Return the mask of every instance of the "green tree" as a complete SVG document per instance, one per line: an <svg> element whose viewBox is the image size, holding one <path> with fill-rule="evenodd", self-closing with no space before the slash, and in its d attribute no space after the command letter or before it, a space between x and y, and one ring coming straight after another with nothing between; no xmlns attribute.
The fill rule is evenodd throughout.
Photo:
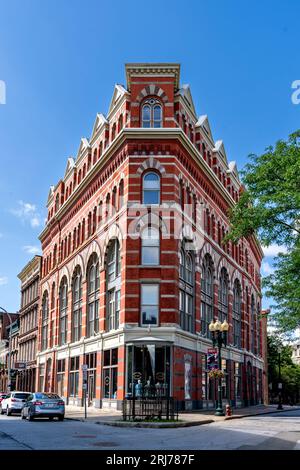
<svg viewBox="0 0 300 470"><path fill-rule="evenodd" d="M230 231L224 242L231 240L235 243L242 237L258 236L261 242L265 246L272 244L285 245L287 252L279 254L275 261L275 273L263 279L263 285L266 289L266 295L273 298L275 302L272 306L275 316L282 331L289 332L300 326L300 174L300 130L289 136L287 141L280 140L274 147L270 147L261 155L250 155L250 161L241 173L244 188L239 201L230 213Z"/></svg>

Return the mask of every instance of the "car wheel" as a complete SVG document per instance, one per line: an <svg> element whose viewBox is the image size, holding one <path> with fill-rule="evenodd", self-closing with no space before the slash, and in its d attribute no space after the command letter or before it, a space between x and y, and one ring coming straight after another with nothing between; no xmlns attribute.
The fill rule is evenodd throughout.
<svg viewBox="0 0 300 470"><path fill-rule="evenodd" d="M9 416L11 416L12 412L7 406L6 413L6 415Z"/></svg>
<svg viewBox="0 0 300 470"><path fill-rule="evenodd" d="M2 407L1 406L0 414L3 415L4 413L4 411Z"/></svg>
<svg viewBox="0 0 300 470"><path fill-rule="evenodd" d="M64 419L64 416L58 416L58 420L61 421L65 420Z"/></svg>
<svg viewBox="0 0 300 470"><path fill-rule="evenodd" d="M28 421L33 421L34 420L34 416L30 413L32 412L28 412L28 418L27 416Z"/></svg>
<svg viewBox="0 0 300 470"><path fill-rule="evenodd" d="M24 416L24 412L22 409L21 414L21 418L22 420L26 419L25 414Z"/></svg>

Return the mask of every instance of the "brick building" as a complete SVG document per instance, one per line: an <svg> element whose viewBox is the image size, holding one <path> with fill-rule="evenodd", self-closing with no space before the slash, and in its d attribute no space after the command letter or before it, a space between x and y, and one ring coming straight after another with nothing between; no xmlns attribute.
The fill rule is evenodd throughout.
<svg viewBox="0 0 300 470"><path fill-rule="evenodd" d="M18 389L25 391L34 391L36 380L36 360L37 340L38 318L39 292L39 281L42 262L41 256L34 256L21 271L18 276L21 282L21 305L19 313L20 315L19 350L18 361L26 364L26 369L18 371Z"/></svg>
<svg viewBox="0 0 300 470"><path fill-rule="evenodd" d="M197 117L189 85L180 85L180 64L126 64L127 86L116 85L107 116L97 114L90 139L82 138L77 155L68 159L64 177L49 191L47 224L40 236L43 253L39 326L37 388L56 391L65 397L69 404L82 404L82 364L88 365L88 403L99 407L119 407L124 396L131 393L139 380L170 392L184 409L214 407L216 398L216 383L208 377L208 350L213 347L208 326L214 316L229 323L228 347L222 349L222 367L226 373L222 383L224 399L236 406L261 403L264 396L264 339L260 316L261 306L260 273L262 250L254 236L235 245L221 243L228 230L228 210L239 198L241 186L235 162L228 163L223 141L214 141L207 116Z"/></svg>
<svg viewBox="0 0 300 470"><path fill-rule="evenodd" d="M8 385L9 342L10 335L11 333L11 369L14 369L14 365L17 360L18 352L18 338L19 326L18 315L15 313L11 313L9 314L1 312L0 317L0 391L7 391ZM15 373L11 374L12 378L11 384L13 389L16 383L16 378Z"/></svg>

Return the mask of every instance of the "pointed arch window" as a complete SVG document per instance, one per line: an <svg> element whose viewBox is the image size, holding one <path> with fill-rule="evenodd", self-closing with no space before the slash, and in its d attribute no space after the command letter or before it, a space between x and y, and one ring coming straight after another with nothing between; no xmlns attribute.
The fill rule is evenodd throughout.
<svg viewBox="0 0 300 470"><path fill-rule="evenodd" d="M218 317L219 321L223 322L224 320L228 321L228 274L226 268L223 267L221 270L219 282L218 297Z"/></svg>
<svg viewBox="0 0 300 470"><path fill-rule="evenodd" d="M180 251L179 260L179 272L180 284L179 299L180 321L180 325L182 329L188 331L193 332L194 330L194 263L193 254L186 250L185 243L183 243L183 246Z"/></svg>
<svg viewBox="0 0 300 470"><path fill-rule="evenodd" d="M234 283L233 294L233 345L237 347L237 348L241 348L241 286L240 282L236 279Z"/></svg>
<svg viewBox="0 0 300 470"><path fill-rule="evenodd" d="M159 230L153 227L148 226L144 229L142 233L142 265L159 265L160 259L160 237Z"/></svg>
<svg viewBox="0 0 300 470"><path fill-rule="evenodd" d="M147 128L158 128L162 127L162 107L159 101L152 98L151 99L147 99L144 103L142 107L142 127Z"/></svg>
<svg viewBox="0 0 300 470"><path fill-rule="evenodd" d="M158 174L154 172L148 172L144 175L143 180L143 204L160 204L160 178Z"/></svg>
<svg viewBox="0 0 300 470"><path fill-rule="evenodd" d="M79 266L74 271L72 286L72 342L80 341L79 340L81 336L82 316L82 279L81 270Z"/></svg>
<svg viewBox="0 0 300 470"><path fill-rule="evenodd" d="M68 296L68 288L67 281L66 277L64 277L61 282L60 286L59 297L59 345L61 345L66 344L67 340L67 318Z"/></svg>
<svg viewBox="0 0 300 470"><path fill-rule="evenodd" d="M213 264L211 256L208 254L206 254L202 266L201 289L201 331L202 335L208 337L209 333L209 325L213 318Z"/></svg>
<svg viewBox="0 0 300 470"><path fill-rule="evenodd" d="M99 271L99 263L98 256L94 253L91 257L88 264L88 269L87 276L88 284L87 288L88 292L88 301L87 324L87 338L92 336L99 331L99 288L100 284Z"/></svg>
<svg viewBox="0 0 300 470"><path fill-rule="evenodd" d="M43 350L47 349L48 337L48 329L49 309L49 298L48 291L45 291L42 302L42 328L41 345L41 349Z"/></svg>

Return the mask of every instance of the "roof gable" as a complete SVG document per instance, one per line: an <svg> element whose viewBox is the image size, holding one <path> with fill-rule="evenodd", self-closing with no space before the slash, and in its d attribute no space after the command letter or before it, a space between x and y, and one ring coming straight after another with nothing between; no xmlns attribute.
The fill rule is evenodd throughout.
<svg viewBox="0 0 300 470"><path fill-rule="evenodd" d="M92 140L97 131L102 125L107 124L108 124L108 122L104 115L101 113L97 113L93 128L92 134L91 136L91 140Z"/></svg>
<svg viewBox="0 0 300 470"><path fill-rule="evenodd" d="M225 149L224 144L222 140L219 140L215 142L215 146L213 150L213 151L218 153L221 157L223 161L227 166L228 164L228 162Z"/></svg>
<svg viewBox="0 0 300 470"><path fill-rule="evenodd" d="M85 138L81 138L81 140L77 155L77 160L83 152L88 148L90 147L88 140Z"/></svg>
<svg viewBox="0 0 300 470"><path fill-rule="evenodd" d="M196 116L196 112L192 96L189 84L185 84L179 89L178 93L184 98L184 100L194 115L195 116Z"/></svg>
<svg viewBox="0 0 300 470"><path fill-rule="evenodd" d="M211 129L207 115L203 115L199 117L197 123L196 122L196 127L201 127L213 142L213 139Z"/></svg>
<svg viewBox="0 0 300 470"><path fill-rule="evenodd" d="M75 165L75 161L73 157L69 157L67 161L67 164L65 172L64 179L68 176L69 172L72 170Z"/></svg>
<svg viewBox="0 0 300 470"><path fill-rule="evenodd" d="M116 84L114 90L112 98L110 104L108 114L110 114L113 109L117 103L117 102L120 98L126 94L127 94L127 90L122 86L124 85Z"/></svg>

